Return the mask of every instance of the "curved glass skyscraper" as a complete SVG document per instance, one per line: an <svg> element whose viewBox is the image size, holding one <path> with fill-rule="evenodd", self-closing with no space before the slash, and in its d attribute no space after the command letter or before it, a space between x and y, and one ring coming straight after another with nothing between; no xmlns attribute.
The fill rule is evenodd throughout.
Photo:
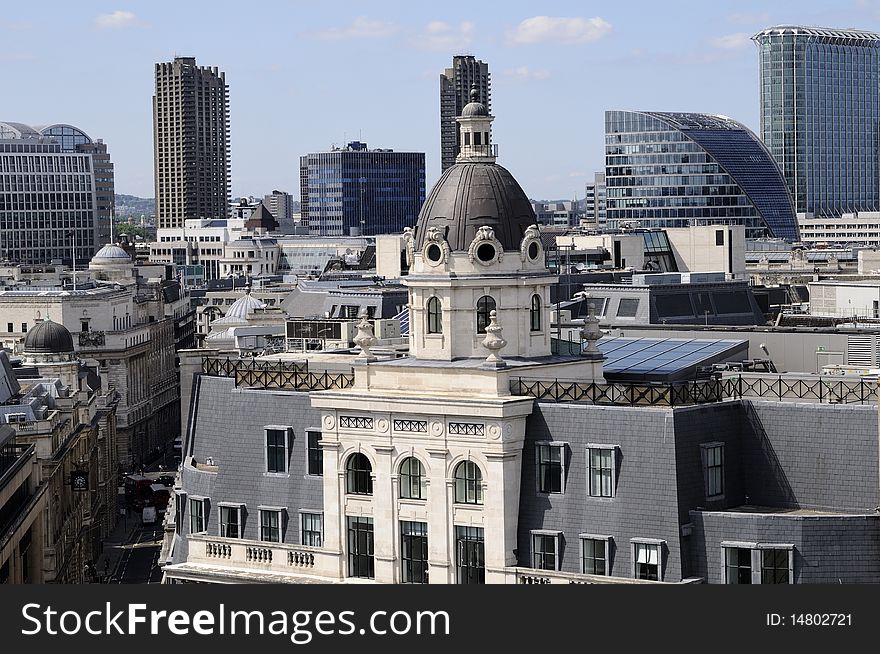
<svg viewBox="0 0 880 654"><path fill-rule="evenodd" d="M793 195L797 211L832 216L850 212L880 210L880 59L880 35L862 30L829 29L794 26L779 26L764 30L752 37L759 49L760 71L761 131L763 140L780 166Z"/></svg>
<svg viewBox="0 0 880 654"><path fill-rule="evenodd" d="M716 224L745 225L747 237L774 236L792 241L798 238L796 218L792 199L778 165L756 135L740 123L722 116L690 113L607 111L605 115L606 150L607 224L609 228L636 227L679 227Z"/></svg>

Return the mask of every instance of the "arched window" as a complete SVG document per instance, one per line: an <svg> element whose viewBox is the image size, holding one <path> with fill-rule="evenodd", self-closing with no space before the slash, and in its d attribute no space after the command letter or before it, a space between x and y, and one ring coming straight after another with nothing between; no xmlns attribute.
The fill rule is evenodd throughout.
<svg viewBox="0 0 880 654"><path fill-rule="evenodd" d="M426 478L424 468L421 462L413 456L403 461L400 468L400 497L407 499L426 499Z"/></svg>
<svg viewBox="0 0 880 654"><path fill-rule="evenodd" d="M442 310L442 306L439 298L433 295L427 302L427 334L442 334L442 324L441 320Z"/></svg>
<svg viewBox="0 0 880 654"><path fill-rule="evenodd" d="M531 331L541 331L542 327L541 312L541 298L538 294L532 295L530 313L530 327Z"/></svg>
<svg viewBox="0 0 880 654"><path fill-rule="evenodd" d="M459 503L483 505L482 486L482 476L480 468L473 461L463 461L456 466L454 474L455 484L455 502Z"/></svg>
<svg viewBox="0 0 880 654"><path fill-rule="evenodd" d="M373 491L372 477L371 475L372 469L368 458L363 453L354 453L348 459L346 465L346 484L348 493L353 494L372 495Z"/></svg>
<svg viewBox="0 0 880 654"><path fill-rule="evenodd" d="M495 299L490 296L483 296L478 300L477 304L476 323L477 333L481 334L486 332L486 328L490 321L490 312L496 309Z"/></svg>

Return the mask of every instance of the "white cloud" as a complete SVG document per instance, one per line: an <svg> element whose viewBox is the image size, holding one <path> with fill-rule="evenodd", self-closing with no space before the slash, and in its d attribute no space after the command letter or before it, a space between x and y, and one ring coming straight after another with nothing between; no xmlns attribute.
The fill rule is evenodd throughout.
<svg viewBox="0 0 880 654"><path fill-rule="evenodd" d="M550 71L542 69L534 70L524 66L520 66L514 69L504 70L503 75L508 78L525 81L538 80L547 79L550 75Z"/></svg>
<svg viewBox="0 0 880 654"><path fill-rule="evenodd" d="M341 40L358 39L385 38L393 35L399 31L399 27L391 23L387 23L380 20L375 20L362 16L358 16L349 26L342 28L333 28L316 32L314 36L319 39L324 40Z"/></svg>
<svg viewBox="0 0 880 654"><path fill-rule="evenodd" d="M714 47L728 50L737 49L749 46L751 43L751 33L739 32L712 39L710 42Z"/></svg>
<svg viewBox="0 0 880 654"><path fill-rule="evenodd" d="M139 26L145 26L147 25L132 12L117 10L110 14L103 14L96 17L93 24L99 29L118 29Z"/></svg>
<svg viewBox="0 0 880 654"><path fill-rule="evenodd" d="M612 25L600 17L587 18L579 17L558 17L536 16L524 20L512 31L507 34L507 42L511 45L520 45L544 42L551 42L567 44L579 44L593 41L603 38L611 32Z"/></svg>
<svg viewBox="0 0 880 654"><path fill-rule="evenodd" d="M467 20L456 26L442 21L431 21L414 40L414 44L420 48L443 51L460 51L464 49L472 42L475 31L475 25Z"/></svg>

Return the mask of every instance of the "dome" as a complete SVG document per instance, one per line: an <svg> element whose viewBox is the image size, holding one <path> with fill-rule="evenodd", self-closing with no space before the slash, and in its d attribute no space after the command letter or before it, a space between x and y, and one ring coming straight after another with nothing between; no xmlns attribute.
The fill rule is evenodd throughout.
<svg viewBox="0 0 880 654"><path fill-rule="evenodd" d="M469 102L462 110L461 117L471 117L488 116L489 112L484 104L479 102Z"/></svg>
<svg viewBox="0 0 880 654"><path fill-rule="evenodd" d="M449 167L432 189L419 214L416 232L416 250L422 250L429 229L434 226L444 235L451 251L467 251L479 228L485 225L493 228L496 237L505 250L518 250L528 227L537 222L531 203L518 183L507 169L495 163L459 163Z"/></svg>
<svg viewBox="0 0 880 654"><path fill-rule="evenodd" d="M24 352L41 354L70 353L74 352L73 340L70 332L62 325L47 319L42 321L28 331L24 340Z"/></svg>
<svg viewBox="0 0 880 654"><path fill-rule="evenodd" d="M486 105L479 101L479 91L475 84L470 91L470 101L462 110L461 117L475 117L484 116L488 117L489 113Z"/></svg>
<svg viewBox="0 0 880 654"><path fill-rule="evenodd" d="M116 262L130 262L131 258L125 250L119 246L114 244L106 244L93 256L92 261L101 260Z"/></svg>
<svg viewBox="0 0 880 654"><path fill-rule="evenodd" d="M235 301L225 313L224 318L234 318L245 322L248 314L252 310L265 308L266 304L250 295L249 290L245 295Z"/></svg>

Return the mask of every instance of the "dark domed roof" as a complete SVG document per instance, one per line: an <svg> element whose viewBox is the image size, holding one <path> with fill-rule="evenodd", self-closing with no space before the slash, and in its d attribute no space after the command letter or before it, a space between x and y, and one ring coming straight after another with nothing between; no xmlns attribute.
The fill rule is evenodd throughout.
<svg viewBox="0 0 880 654"><path fill-rule="evenodd" d="M464 106L461 115L463 117L489 116L489 112L484 104L479 102L471 102Z"/></svg>
<svg viewBox="0 0 880 654"><path fill-rule="evenodd" d="M70 353L74 351L73 340L70 332L62 325L47 319L42 321L27 332L24 342L24 352L45 354L60 353Z"/></svg>
<svg viewBox="0 0 880 654"><path fill-rule="evenodd" d="M490 116L486 105L479 101L479 91L475 85L473 85L470 92L470 102L462 108L461 117Z"/></svg>
<svg viewBox="0 0 880 654"><path fill-rule="evenodd" d="M436 227L444 235L452 251L467 251L476 234L476 230L485 225L493 228L497 239L505 250L518 250L527 227L537 222L532 206L523 190L508 170L496 163L460 163L449 167L432 189L419 215L416 233L416 248L421 251L429 228Z"/></svg>

